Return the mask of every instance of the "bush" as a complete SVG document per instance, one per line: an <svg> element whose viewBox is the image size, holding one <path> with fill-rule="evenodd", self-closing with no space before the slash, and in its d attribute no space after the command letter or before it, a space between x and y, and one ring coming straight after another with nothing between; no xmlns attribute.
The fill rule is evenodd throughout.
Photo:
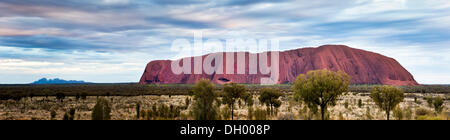
<svg viewBox="0 0 450 140"><path fill-rule="evenodd" d="M433 108L433 97L429 96L425 97L425 99L427 103L430 108Z"/></svg>
<svg viewBox="0 0 450 140"><path fill-rule="evenodd" d="M414 97L414 102L417 104L421 104L421 100L420 102L417 97Z"/></svg>
<svg viewBox="0 0 450 140"><path fill-rule="evenodd" d="M280 120L294 120L295 118L293 114L291 113L287 113L279 115L277 119Z"/></svg>
<svg viewBox="0 0 450 140"><path fill-rule="evenodd" d="M55 110L51 110L50 115L50 119L53 120L55 119L56 115L57 115Z"/></svg>
<svg viewBox="0 0 450 140"><path fill-rule="evenodd" d="M368 120L372 120L373 118L373 116L371 114L370 107L366 107L366 119Z"/></svg>
<svg viewBox="0 0 450 140"><path fill-rule="evenodd" d="M185 106L182 108L187 109L188 109L191 102L191 99L188 97L186 97L185 100Z"/></svg>
<svg viewBox="0 0 450 140"><path fill-rule="evenodd" d="M428 110L424 108L419 108L415 110L415 113L416 117L421 116L428 115L432 113Z"/></svg>
<svg viewBox="0 0 450 140"><path fill-rule="evenodd" d="M403 113L406 115L404 115L406 120L411 120L412 118L412 112L410 108L406 109L407 110Z"/></svg>
<svg viewBox="0 0 450 140"><path fill-rule="evenodd" d="M266 110L258 108L254 111L254 114L255 120L267 120L267 114L268 114Z"/></svg>
<svg viewBox="0 0 450 140"><path fill-rule="evenodd" d="M141 114L142 118L144 118L148 120L160 120L175 119L179 117L180 117L181 111L180 112L180 107L172 105L168 106L164 104L160 104L158 108L156 105L152 105L152 109L148 110L142 110L140 114Z"/></svg>
<svg viewBox="0 0 450 140"><path fill-rule="evenodd" d="M69 120L69 116L67 112L65 112L65 114L63 116L63 120Z"/></svg>
<svg viewBox="0 0 450 140"><path fill-rule="evenodd" d="M73 108L69 108L71 109L67 112L66 111L63 117L63 120L74 120L75 116L75 109Z"/></svg>
<svg viewBox="0 0 450 140"><path fill-rule="evenodd" d="M138 118L139 120L141 115L140 114L141 110L140 112L141 105L141 104L142 103L138 102L136 104L136 114L137 112L136 116L137 120Z"/></svg>
<svg viewBox="0 0 450 140"><path fill-rule="evenodd" d="M441 113L444 107L443 104L444 102L442 98L441 97L437 97L433 99L433 103L432 103L434 108L436 112L437 113Z"/></svg>
<svg viewBox="0 0 450 140"><path fill-rule="evenodd" d="M348 106L349 104L347 100L344 102L344 106L347 110L348 108Z"/></svg>
<svg viewBox="0 0 450 140"><path fill-rule="evenodd" d="M111 118L111 114L110 116L111 110L110 105L108 100L103 98L98 98L96 104L93 109L92 112L92 120L110 120Z"/></svg>
<svg viewBox="0 0 450 140"><path fill-rule="evenodd" d="M65 98L65 94L60 92L56 94L56 99L61 101L62 103L64 98Z"/></svg>
<svg viewBox="0 0 450 140"><path fill-rule="evenodd" d="M253 107L248 107L247 118L247 120L253 120L254 116L254 114L253 116L254 112Z"/></svg>
<svg viewBox="0 0 450 140"><path fill-rule="evenodd" d="M405 116L404 113L401 108L397 107L397 108L393 110L393 114L396 119L399 120L403 120L404 116Z"/></svg>
<svg viewBox="0 0 450 140"><path fill-rule="evenodd" d="M363 107L362 99L359 99L358 102L358 107L361 108Z"/></svg>
<svg viewBox="0 0 450 140"><path fill-rule="evenodd" d="M419 116L418 115L417 120L441 120L443 119L436 116L425 115L423 116Z"/></svg>
<svg viewBox="0 0 450 140"><path fill-rule="evenodd" d="M75 114L76 110L74 108L70 108L69 113L69 120L74 120L75 118Z"/></svg>
<svg viewBox="0 0 450 140"><path fill-rule="evenodd" d="M84 93L80 93L82 94L80 95L82 100L85 100L87 97L87 93L86 92L82 92Z"/></svg>

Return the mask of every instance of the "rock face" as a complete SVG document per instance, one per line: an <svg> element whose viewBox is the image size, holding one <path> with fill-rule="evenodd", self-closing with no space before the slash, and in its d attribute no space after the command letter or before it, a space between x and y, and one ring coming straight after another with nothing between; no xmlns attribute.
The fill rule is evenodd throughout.
<svg viewBox="0 0 450 140"><path fill-rule="evenodd" d="M292 83L298 75L303 74L311 70L323 69L327 69L335 71L341 70L351 76L351 84L371 84L394 85L418 85L411 74L394 59L375 53L340 45L325 45L315 48L305 48L286 51L279 53L279 74L278 83ZM139 84L153 84L151 83L167 84L184 83L191 84L201 79L209 79L215 83L227 83L231 82L238 83L242 83L259 84L262 77L269 77L269 74L261 74L259 70L256 74L249 74L248 61L249 53L245 53L245 73L243 74L194 74L174 74L171 69L171 60L158 60L148 63L140 80ZM237 73L237 56L235 53L234 66L234 73ZM224 59L224 72L226 69L226 55L223 55ZM193 72L194 66L192 63L191 67Z"/></svg>

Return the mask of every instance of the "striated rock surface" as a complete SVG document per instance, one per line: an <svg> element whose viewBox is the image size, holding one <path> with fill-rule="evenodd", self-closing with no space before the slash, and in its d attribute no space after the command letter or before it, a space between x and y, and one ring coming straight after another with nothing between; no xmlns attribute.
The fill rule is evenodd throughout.
<svg viewBox="0 0 450 140"><path fill-rule="evenodd" d="M395 85L418 85L411 74L394 59L376 53L348 47L343 45L325 45L315 48L304 48L280 52L279 55L279 76L278 83L292 83L298 75L303 74L311 70L323 69L327 69L335 71L341 70L352 77L351 84L372 84ZM249 53L245 53L246 61L245 74L214 74L209 75L204 73L202 74L174 74L171 69L171 60L158 60L148 63L140 80L139 84L150 84L154 83L165 84L178 84L183 83L191 84L203 78L208 79L219 84L232 82L239 83L259 84L262 77L269 77L270 75L260 73L259 68L257 74L249 74L248 61ZM235 53L234 64L234 73L237 73L237 56ZM226 73L226 56L224 53L224 73ZM194 71L194 64L191 64L192 72ZM205 54L202 58L205 58Z"/></svg>

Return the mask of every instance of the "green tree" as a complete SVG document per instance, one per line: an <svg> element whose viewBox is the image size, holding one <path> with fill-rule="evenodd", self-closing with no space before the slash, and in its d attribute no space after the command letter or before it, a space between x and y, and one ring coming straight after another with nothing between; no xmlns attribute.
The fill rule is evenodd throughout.
<svg viewBox="0 0 450 140"><path fill-rule="evenodd" d="M218 115L219 113L217 107L217 106L213 104L218 102L216 101L217 95L214 90L215 90L215 86L209 80L204 79L200 80L199 80L193 88L194 98L195 102L193 105L193 111L194 119L199 120L214 120L218 119Z"/></svg>
<svg viewBox="0 0 450 140"><path fill-rule="evenodd" d="M318 70L310 71L297 77L294 83L293 89L295 97L304 101L311 110L315 110L318 106L320 107L321 119L324 120L327 107L330 106L335 106L337 98L341 96L344 92L348 92L348 88L349 82L351 78L346 74L340 71L338 72L330 71L325 69L323 70Z"/></svg>
<svg viewBox="0 0 450 140"><path fill-rule="evenodd" d="M404 98L404 94L402 90L393 86L376 86L372 89L370 97L372 98L375 103L380 109L385 111L387 116L387 120L389 120L390 112L392 110L401 102L402 102Z"/></svg>
<svg viewBox="0 0 450 140"><path fill-rule="evenodd" d="M112 117L110 116L111 110L110 105L108 100L103 98L98 98L96 104L93 109L92 112L92 120L108 120Z"/></svg>
<svg viewBox="0 0 450 140"><path fill-rule="evenodd" d="M263 88L262 90L261 88L259 100L261 103L265 103L266 105L270 107L270 114L273 115L274 115L274 108L277 108L281 106L281 101L279 99L280 95L281 97L282 95L278 90L270 88Z"/></svg>
<svg viewBox="0 0 450 140"><path fill-rule="evenodd" d="M223 92L224 94L223 99L223 103L227 105L231 110L231 117L233 121L234 119L234 105L236 101L236 100L243 99L246 95L246 91L245 86L234 83L230 83L232 84L225 84L223 87Z"/></svg>

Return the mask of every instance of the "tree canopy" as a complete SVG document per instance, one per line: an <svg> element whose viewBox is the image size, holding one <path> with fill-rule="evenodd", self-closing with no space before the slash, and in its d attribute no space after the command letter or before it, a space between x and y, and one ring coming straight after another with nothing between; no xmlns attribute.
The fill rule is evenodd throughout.
<svg viewBox="0 0 450 140"><path fill-rule="evenodd" d="M323 121L325 118L325 114L327 106L334 105L336 104L336 99L344 93L348 91L349 82L351 78L346 74L340 71L336 72L324 69L325 70L318 70L310 71L305 74L299 75L294 82L293 90L294 92L294 96L299 99L305 102L310 109L313 110L319 106L321 111L321 117Z"/></svg>
<svg viewBox="0 0 450 140"><path fill-rule="evenodd" d="M387 119L388 121L389 119L391 109L392 110L401 102L402 102L404 98L404 94L402 90L393 86L375 86L372 90L370 96L378 107L382 110L386 111Z"/></svg>

